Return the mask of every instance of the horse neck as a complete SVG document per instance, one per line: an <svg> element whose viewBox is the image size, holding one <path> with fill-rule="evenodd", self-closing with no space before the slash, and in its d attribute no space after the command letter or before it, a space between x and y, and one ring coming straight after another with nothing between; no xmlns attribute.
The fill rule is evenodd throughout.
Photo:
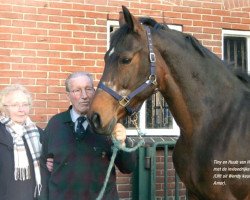
<svg viewBox="0 0 250 200"><path fill-rule="evenodd" d="M223 65L220 61L216 59L207 58L195 57L185 56L188 52L184 52L181 48L177 49L170 48L172 49L168 51L166 49L161 53L166 64L165 69L158 70L160 87L159 89L166 100L174 117L182 131L188 136L191 136L196 130L201 129L203 124L209 124L215 122L212 120L219 120L212 116L211 113L218 113L221 107L230 107L239 94L239 82ZM224 118L223 113L219 117ZM193 55L197 55L196 51Z"/></svg>

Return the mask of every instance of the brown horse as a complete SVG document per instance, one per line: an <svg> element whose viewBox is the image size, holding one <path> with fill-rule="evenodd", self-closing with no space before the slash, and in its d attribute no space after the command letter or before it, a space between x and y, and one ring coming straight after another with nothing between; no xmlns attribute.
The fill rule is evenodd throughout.
<svg viewBox="0 0 250 200"><path fill-rule="evenodd" d="M189 194L189 199L210 200L250 200L250 109L250 95L249 78L247 74L237 75L230 70L217 56L203 46L193 37L187 34L172 30L150 18L144 18L138 19L133 16L126 7L123 7L123 14L120 20L120 27L114 34L111 39L110 47L105 56L105 67L104 72L92 103L91 109L88 116L93 128L101 134L111 133L115 123L130 113L136 111L145 100L157 90L159 90L168 104L181 132L174 150L173 159L175 168L181 179L185 184Z"/></svg>

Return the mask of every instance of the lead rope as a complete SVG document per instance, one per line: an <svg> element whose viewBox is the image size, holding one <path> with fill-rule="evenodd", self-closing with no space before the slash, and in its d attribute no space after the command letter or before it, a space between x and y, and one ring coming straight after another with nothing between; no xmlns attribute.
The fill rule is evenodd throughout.
<svg viewBox="0 0 250 200"><path fill-rule="evenodd" d="M106 175L104 183L102 188L96 200L100 200L102 199L108 182L112 168L113 168L114 162L118 151L121 150L127 152L132 152L136 150L141 146L145 144L145 142L141 135L143 135L138 126L137 121L138 118L137 113L130 117L132 118L131 120L135 127L138 133L140 139L138 143L133 147L129 148L122 146L120 141L116 140L113 136L113 135L111 136L113 144L112 149L113 152L112 155L108 169Z"/></svg>

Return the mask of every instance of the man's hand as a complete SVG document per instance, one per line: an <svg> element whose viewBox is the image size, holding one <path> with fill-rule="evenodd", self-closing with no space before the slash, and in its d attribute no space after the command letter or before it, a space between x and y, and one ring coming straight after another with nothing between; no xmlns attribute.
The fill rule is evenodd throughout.
<svg viewBox="0 0 250 200"><path fill-rule="evenodd" d="M115 139L121 142L121 144L124 148L126 146L125 142L126 138L126 129L121 123L117 123L114 128L113 134Z"/></svg>

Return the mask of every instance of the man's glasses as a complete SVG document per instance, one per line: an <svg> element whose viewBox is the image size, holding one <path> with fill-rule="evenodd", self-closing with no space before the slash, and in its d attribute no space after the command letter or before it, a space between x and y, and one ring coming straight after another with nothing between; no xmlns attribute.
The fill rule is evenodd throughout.
<svg viewBox="0 0 250 200"><path fill-rule="evenodd" d="M94 91L94 88L90 87L86 87L88 88L81 88L70 91L73 95L78 96L82 96L83 92L84 90L87 95L91 95Z"/></svg>

